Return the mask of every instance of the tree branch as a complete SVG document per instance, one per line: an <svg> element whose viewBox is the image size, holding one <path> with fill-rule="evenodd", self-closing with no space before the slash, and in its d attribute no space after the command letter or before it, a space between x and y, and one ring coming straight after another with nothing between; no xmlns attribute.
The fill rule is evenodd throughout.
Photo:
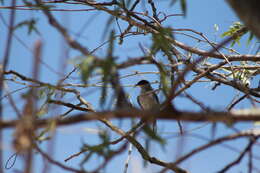
<svg viewBox="0 0 260 173"><path fill-rule="evenodd" d="M244 114L240 113L241 114L235 114L228 112L190 112L184 111L166 110L158 113L143 111L136 109L127 109L123 110L110 111L98 112L93 112L82 114L77 114L72 116L65 119L60 119L60 117L55 118L43 119L35 121L35 125L39 128L47 125L51 121L55 121L57 125L68 125L80 123L87 121L97 120L100 118L115 119L134 118L142 118L145 120L149 120L149 117L155 117L162 120L173 120L173 121L177 120L193 122L221 122L229 124L233 123L244 122L249 122L260 121L260 114L251 113L249 112ZM7 128L12 128L17 124L18 120L14 120L10 121L0 121L0 129Z"/></svg>

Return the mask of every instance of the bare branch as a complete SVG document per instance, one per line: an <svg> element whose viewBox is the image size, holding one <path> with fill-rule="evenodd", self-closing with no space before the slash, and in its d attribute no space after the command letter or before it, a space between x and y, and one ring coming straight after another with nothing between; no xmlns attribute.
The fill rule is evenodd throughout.
<svg viewBox="0 0 260 173"><path fill-rule="evenodd" d="M244 131L233 135L232 135L219 138L208 143L204 145L193 150L187 154L186 154L180 158L175 161L174 164L179 164L185 160L189 158L195 154L197 154L199 152L204 151L210 147L214 146L220 143L222 143L226 141L232 140L243 137L247 137L251 138L252 137L256 138L260 136L260 131L255 129L251 130ZM254 141L253 143L251 140L250 145L248 145L245 151L247 152L249 148L253 145Z"/></svg>
<svg viewBox="0 0 260 173"><path fill-rule="evenodd" d="M49 155L45 153L39 148L37 144L35 144L35 149L46 159L51 163L65 170L77 173L83 173L86 171L77 170L77 169L66 166L57 161L56 161L49 156Z"/></svg>
<svg viewBox="0 0 260 173"><path fill-rule="evenodd" d="M13 35L14 28L15 18L16 11L15 10L11 10L10 14L9 25L8 33L6 43L6 47L4 53L3 60L3 64L1 68L0 66L0 98L1 98L3 94L4 78L4 72L7 68L9 60L9 56L11 51L11 47ZM3 167L2 162L3 164L3 158L2 149L0 149L0 172L3 172ZM0 100L0 121L2 121L3 117L3 109L2 100ZM0 132L0 146L3 146L3 137L1 129ZM14 6L16 5L16 0L12 0L11 5Z"/></svg>
<svg viewBox="0 0 260 173"><path fill-rule="evenodd" d="M218 173L224 173L230 169L232 167L238 164L243 158L248 151L249 153L249 151L252 147L255 142L255 140L250 140L250 141L246 147L245 148L240 154L237 158L238 159L236 159L222 169L223 170L218 171Z"/></svg>
<svg viewBox="0 0 260 173"><path fill-rule="evenodd" d="M40 128L47 125L51 121L55 121L59 125L67 125L85 122L86 121L90 121L97 120L100 118L112 119L135 118L133 117L141 118L141 116L145 120L152 116L156 117L157 119L172 120L177 120L195 122L223 122L229 124L239 122L247 122L260 121L260 115L254 113L238 114L234 114L227 112L184 112L172 110L168 109L159 113L150 112L133 109L125 109L127 110L108 111L100 112L96 112L85 114L80 114L74 115L65 119L55 118L36 120L36 126ZM14 127L18 120L13 120L11 121L0 121L0 129ZM77 108L75 104L75 108L80 110L84 110L81 108Z"/></svg>

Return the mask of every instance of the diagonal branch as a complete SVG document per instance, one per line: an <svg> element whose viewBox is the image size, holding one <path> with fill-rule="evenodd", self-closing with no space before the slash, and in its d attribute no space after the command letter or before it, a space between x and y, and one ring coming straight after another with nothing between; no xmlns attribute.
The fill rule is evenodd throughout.
<svg viewBox="0 0 260 173"><path fill-rule="evenodd" d="M173 163L175 164L179 164L185 160L189 158L195 154L200 153L198 152L204 151L210 147L212 147L220 143L224 143L223 142L232 140L243 137L254 137L256 138L260 136L260 130L252 129L254 130L249 130L245 131L235 134L227 136L222 137L212 141L193 150L180 158ZM253 145L254 141L253 143L250 145Z"/></svg>
<svg viewBox="0 0 260 173"><path fill-rule="evenodd" d="M78 173L84 173L84 171L78 170L77 169L66 166L57 161L56 161L53 159L47 154L40 149L36 143L35 145L35 149L46 159L51 163L67 171Z"/></svg>
<svg viewBox="0 0 260 173"><path fill-rule="evenodd" d="M68 33L66 29L60 24L59 23L52 15L50 11L46 8L44 8L44 4L40 1L42 0L35 0L36 4L41 8L43 12L47 17L49 21L49 23L59 31L70 46L75 49L80 51L82 54L87 55L89 54L89 51L79 43L75 40L74 41Z"/></svg>
<svg viewBox="0 0 260 173"><path fill-rule="evenodd" d="M133 137L129 135L128 135L122 130L113 125L113 124L105 119L100 119L101 121L111 129L122 136L125 136L126 139L135 146L143 158L143 159L155 164L165 167L172 170L177 173L187 173L187 171L181 168L174 164L170 164L166 162L161 161L154 157L151 157L149 154L137 140Z"/></svg>
<svg viewBox="0 0 260 173"><path fill-rule="evenodd" d="M232 167L239 163L243 158L247 152L249 152L255 142L255 138L254 140L252 139L245 148L240 154L237 158L238 159L236 159L227 165L221 170L216 173L224 173L230 169Z"/></svg>

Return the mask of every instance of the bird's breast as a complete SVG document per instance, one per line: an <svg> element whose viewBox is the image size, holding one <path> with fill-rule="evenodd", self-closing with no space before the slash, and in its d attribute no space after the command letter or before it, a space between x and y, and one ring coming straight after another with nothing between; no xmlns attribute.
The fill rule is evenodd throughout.
<svg viewBox="0 0 260 173"><path fill-rule="evenodd" d="M138 101L140 105L142 108L142 109L146 110L157 109L159 105L159 104L156 99L154 95L152 94L146 94L138 96Z"/></svg>

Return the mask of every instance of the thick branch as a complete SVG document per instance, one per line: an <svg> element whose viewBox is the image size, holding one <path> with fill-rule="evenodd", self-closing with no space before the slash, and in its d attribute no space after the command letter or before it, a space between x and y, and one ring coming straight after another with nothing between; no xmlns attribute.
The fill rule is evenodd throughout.
<svg viewBox="0 0 260 173"><path fill-rule="evenodd" d="M246 113L248 114L234 114L227 112L178 112L169 110L158 113L151 112L147 112L135 109L129 109L125 110L110 111L98 112L94 112L82 114L78 114L65 119L55 118L38 120L35 122L37 127L41 127L45 126L52 121L56 121L56 125L68 125L80 123L87 121L99 120L101 118L113 119L134 118L134 117L139 118L143 117L145 119L149 117L157 117L157 119L172 120L177 120L195 122L223 122L229 124L239 122L245 122L260 121L260 113L258 114ZM13 119L12 121L0 121L0 129L14 127L18 121ZM78 110L83 110L79 108ZM76 107L73 108L76 109Z"/></svg>

